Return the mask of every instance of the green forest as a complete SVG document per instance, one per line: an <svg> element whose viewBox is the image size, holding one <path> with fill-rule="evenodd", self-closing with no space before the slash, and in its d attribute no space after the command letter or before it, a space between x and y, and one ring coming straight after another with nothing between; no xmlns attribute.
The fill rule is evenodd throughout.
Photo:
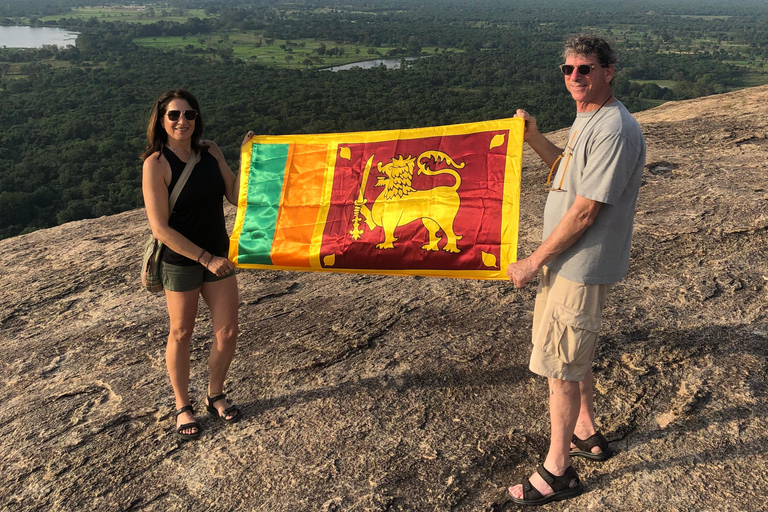
<svg viewBox="0 0 768 512"><path fill-rule="evenodd" d="M535 115L543 132L570 125L576 112L557 66L562 62L562 40L568 35L588 31L608 38L620 53L614 92L631 111L647 109L667 101L693 98L768 83L768 3L756 0L714 1L502 0L469 2L457 0L278 0L257 2L244 0L174 0L169 2L124 4L102 0L95 7L85 0L4 0L0 7L0 26L60 27L80 33L74 46L30 49L0 48L0 239L79 219L108 215L142 206L140 154L146 144L146 125L153 101L167 89L184 87L200 99L207 137L218 142L232 166L237 164L239 143L248 129L260 134L310 133L418 127L510 117L520 107ZM377 68L331 72L327 66L384 57L402 59L400 69Z"/></svg>

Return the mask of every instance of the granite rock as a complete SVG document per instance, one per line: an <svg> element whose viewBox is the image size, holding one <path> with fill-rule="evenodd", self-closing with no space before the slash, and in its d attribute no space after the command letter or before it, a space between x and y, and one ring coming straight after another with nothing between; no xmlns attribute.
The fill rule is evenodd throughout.
<svg viewBox="0 0 768 512"><path fill-rule="evenodd" d="M549 430L546 382L527 371L534 285L518 290L508 283L427 278L239 270L241 336L225 389L244 412L244 421L228 427L203 414L211 333L210 317L202 301L191 348L191 391L203 429L199 441L182 443L173 436L173 399L163 357L168 324L163 295L151 295L138 286L138 262L148 227L143 209L108 217L71 223L0 241L0 364L3 378L0 388L0 509L10 511L483 511L518 510L507 498L506 488L531 473L546 452ZM768 427L766 397L768 246L768 86L689 101L668 103L637 115L648 140L648 163L638 204L630 274L611 292L595 364L597 421L618 455L604 463L573 462L588 491L576 499L547 506L549 510L644 511L763 511L768 495ZM520 255L527 255L539 243L547 168L526 148L523 170ZM550 135L564 144L565 130Z"/></svg>

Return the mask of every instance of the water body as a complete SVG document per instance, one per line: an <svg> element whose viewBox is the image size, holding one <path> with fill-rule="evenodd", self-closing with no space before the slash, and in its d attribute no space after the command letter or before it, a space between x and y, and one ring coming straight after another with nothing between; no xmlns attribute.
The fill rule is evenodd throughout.
<svg viewBox="0 0 768 512"><path fill-rule="evenodd" d="M54 45L62 47L69 45L75 45L75 41L79 33L58 28L46 27L10 26L0 26L0 48L40 48L46 45Z"/></svg>
<svg viewBox="0 0 768 512"><path fill-rule="evenodd" d="M419 57L407 57L403 58L381 59L370 60L352 63L323 69L323 71L334 71L332 72L347 70L354 68L368 69L377 67L383 65L389 69L399 69L401 65L401 60L410 61L419 59Z"/></svg>

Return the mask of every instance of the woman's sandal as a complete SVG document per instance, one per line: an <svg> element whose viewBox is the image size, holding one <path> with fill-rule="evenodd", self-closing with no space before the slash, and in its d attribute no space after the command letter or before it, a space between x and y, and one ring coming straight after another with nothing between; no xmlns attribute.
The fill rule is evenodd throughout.
<svg viewBox="0 0 768 512"><path fill-rule="evenodd" d="M183 440L190 440L197 439L199 436L201 431L200 426L196 421L191 422L180 425L176 428L176 433L179 438ZM181 414L188 411L194 415L194 411L192 405L187 405L180 408L174 412L174 416L177 417ZM195 429L195 432L190 434L181 432L184 430L188 430L191 429Z"/></svg>
<svg viewBox="0 0 768 512"><path fill-rule="evenodd" d="M222 399L226 400L226 395L222 393L214 397L207 396L206 401L206 406L209 413L213 416L221 419L226 423L235 423L241 419L242 415L237 406L232 405L224 410L224 414L219 414L219 410L214 407L214 403ZM233 416L228 419L227 416Z"/></svg>
<svg viewBox="0 0 768 512"><path fill-rule="evenodd" d="M522 483L523 487L523 499L516 498L515 496L511 496L512 501L520 505L537 506L545 504L554 501L559 501L575 497L583 493L583 485L580 481L576 472L571 466L567 468L562 476L556 476L550 473L542 464L537 467L536 471L547 484L551 487L554 492L544 496L533 486L528 478L523 479ZM575 480L576 484L573 486L569 485Z"/></svg>
<svg viewBox="0 0 768 512"><path fill-rule="evenodd" d="M570 456L582 457L590 460L602 462L607 460L614 454L609 446L607 439L599 432L584 440L579 439L575 434L571 442L578 448L571 449ZM596 453L591 452L593 447L599 447L601 451Z"/></svg>

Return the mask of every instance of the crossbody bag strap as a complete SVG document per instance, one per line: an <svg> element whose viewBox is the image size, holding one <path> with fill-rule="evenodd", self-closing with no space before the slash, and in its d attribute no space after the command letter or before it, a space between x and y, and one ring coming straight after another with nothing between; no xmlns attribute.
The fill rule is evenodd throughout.
<svg viewBox="0 0 768 512"><path fill-rule="evenodd" d="M169 215L173 210L174 206L195 165L200 161L200 157L199 153L195 153L190 156L182 173L172 191L169 198Z"/></svg>

